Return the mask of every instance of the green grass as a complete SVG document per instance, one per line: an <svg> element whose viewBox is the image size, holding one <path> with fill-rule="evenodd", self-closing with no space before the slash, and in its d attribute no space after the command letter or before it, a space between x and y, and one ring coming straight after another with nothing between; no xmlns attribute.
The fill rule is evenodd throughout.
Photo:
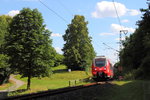
<svg viewBox="0 0 150 100"><path fill-rule="evenodd" d="M103 95L102 93L103 96L98 96L97 98L101 100L144 100L145 92L144 92L145 90L150 92L150 85L150 81L141 81L138 80L134 81L114 81L112 86L109 88L107 88L103 91ZM149 89L145 88L143 84L148 84L147 87L149 87ZM145 100L150 100L150 98L148 99ZM104 95L105 94L107 95Z"/></svg>
<svg viewBox="0 0 150 100"><path fill-rule="evenodd" d="M4 90L13 85L13 82L11 81L2 85L0 85L0 90Z"/></svg>
<svg viewBox="0 0 150 100"><path fill-rule="evenodd" d="M144 91L148 91L150 94L150 81L135 80L133 81L114 81L111 83L113 84L108 87L104 87L102 90L101 94L97 93L93 93L97 96L93 97L97 99L94 100L145 100L142 98L146 97L146 95ZM10 93L9 95L11 96L21 94L31 93L40 91L52 89L56 89L65 87L69 86L69 81L72 80L81 79L89 77L84 71L77 71L67 72L66 66L60 66L52 68L53 72L52 76L50 77L45 77L40 79L36 78L32 78L31 83L31 90L26 91L22 92ZM20 75L17 75L16 78L22 80L22 81L26 82L27 78L22 78L20 79ZM25 90L26 88L26 84L19 88L20 89ZM81 84L86 84L84 83L78 83ZM150 100L150 99L146 99L149 100Z"/></svg>
<svg viewBox="0 0 150 100"><path fill-rule="evenodd" d="M66 87L70 86L69 85L69 81L72 80L83 79L88 77L90 76L86 74L85 71L74 71L68 72L66 68L67 67L62 65L57 67L52 68L53 72L53 74L49 77L45 77L40 79L38 78L32 78L31 83L31 90L23 92L23 94L25 93L29 93L41 91L46 90L52 89L56 89ZM18 76L15 76L15 78L23 81L26 83L27 82L27 78L20 78L20 75L16 75ZM26 84L24 85L18 89L26 89ZM81 84L86 84L84 83L78 83Z"/></svg>
<svg viewBox="0 0 150 100"><path fill-rule="evenodd" d="M121 86L129 83L133 81L113 81L114 84Z"/></svg>
<svg viewBox="0 0 150 100"><path fill-rule="evenodd" d="M52 68L53 71L58 70L68 69L67 68L65 65L59 65L61 66L53 67Z"/></svg>

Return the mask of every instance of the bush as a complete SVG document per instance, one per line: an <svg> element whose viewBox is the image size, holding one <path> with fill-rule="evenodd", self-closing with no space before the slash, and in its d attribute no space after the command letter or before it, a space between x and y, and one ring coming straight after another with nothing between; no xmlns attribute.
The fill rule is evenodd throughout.
<svg viewBox="0 0 150 100"><path fill-rule="evenodd" d="M57 53L55 57L55 62L54 67L58 66L62 64L63 64L64 56L60 54Z"/></svg>
<svg viewBox="0 0 150 100"><path fill-rule="evenodd" d="M3 54L0 54L0 84L7 83L10 75L10 70L8 62L9 57Z"/></svg>
<svg viewBox="0 0 150 100"><path fill-rule="evenodd" d="M142 79L143 75L142 77L143 73L141 69L142 68L137 68L139 69L135 69L131 71L124 75L124 79L127 80L133 80L138 79Z"/></svg>
<svg viewBox="0 0 150 100"><path fill-rule="evenodd" d="M150 56L148 54L143 60L143 61L140 67L141 69L142 74L143 72L143 79L150 79Z"/></svg>

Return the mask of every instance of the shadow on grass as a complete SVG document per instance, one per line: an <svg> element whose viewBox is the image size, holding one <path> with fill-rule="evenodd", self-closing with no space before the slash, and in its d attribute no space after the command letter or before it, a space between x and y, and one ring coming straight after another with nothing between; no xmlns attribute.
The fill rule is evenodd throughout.
<svg viewBox="0 0 150 100"><path fill-rule="evenodd" d="M7 92L3 91L5 92L0 92L0 100L2 99L6 100L5 99L12 96L16 96L20 94L18 93L21 93L27 91L27 89L19 89L21 90L11 91L5 91Z"/></svg>
<svg viewBox="0 0 150 100"><path fill-rule="evenodd" d="M56 73L65 73L69 71L66 69L57 69L59 70L55 70L53 71L54 75Z"/></svg>
<svg viewBox="0 0 150 100"><path fill-rule="evenodd" d="M127 81L117 81L117 84L114 84L108 88L104 89L102 93L101 94L101 95L95 97L99 100L150 100L150 94L149 94L148 96L146 91L145 93L145 90L148 88L143 87L145 83L144 81L129 81L131 82ZM149 85L146 87L150 87L150 83ZM146 90L148 91L150 92L150 90ZM126 83L123 83L124 82Z"/></svg>
<svg viewBox="0 0 150 100"><path fill-rule="evenodd" d="M53 96L58 98L57 99L58 100L66 100L68 98L69 98L68 100L150 100L150 86L149 81L117 81L113 83L112 83L101 84L99 85L75 91L62 94L57 95ZM20 93L25 91L27 90L18 90L16 91L11 92L13 93ZM4 95L9 95L6 93L4 93ZM51 99L52 100L56 100L56 99ZM51 91L50 89L49 91Z"/></svg>

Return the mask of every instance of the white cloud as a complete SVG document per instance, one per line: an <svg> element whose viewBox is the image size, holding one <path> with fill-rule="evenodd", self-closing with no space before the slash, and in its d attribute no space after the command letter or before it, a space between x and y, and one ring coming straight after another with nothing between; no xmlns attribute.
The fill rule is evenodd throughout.
<svg viewBox="0 0 150 100"><path fill-rule="evenodd" d="M125 19L120 22L124 23L128 23L130 21L126 19Z"/></svg>
<svg viewBox="0 0 150 100"><path fill-rule="evenodd" d="M130 33L132 33L136 30L133 28L129 27L121 26L117 24L111 24L111 31L116 34L120 32L120 30L127 30L129 34Z"/></svg>
<svg viewBox="0 0 150 100"><path fill-rule="evenodd" d="M98 2L96 5L96 12L95 10L92 14L92 16L96 18L111 17L117 17L116 12L114 7L113 2L105 1L101 1L103 2ZM127 10L127 8L125 7L126 6L120 3L114 2L117 9L118 15L121 16L125 15L125 14Z"/></svg>
<svg viewBox="0 0 150 100"><path fill-rule="evenodd" d="M131 16L135 16L140 14L141 13L137 10L131 9L129 9L129 13Z"/></svg>
<svg viewBox="0 0 150 100"><path fill-rule="evenodd" d="M54 37L61 37L62 35L58 33L52 33L51 36Z"/></svg>
<svg viewBox="0 0 150 100"><path fill-rule="evenodd" d="M55 47L56 52L60 54L62 54L63 53L60 47Z"/></svg>
<svg viewBox="0 0 150 100"><path fill-rule="evenodd" d="M12 17L18 14L19 14L20 11L18 10L12 10L10 11L9 11L7 15L12 16Z"/></svg>
<svg viewBox="0 0 150 100"><path fill-rule="evenodd" d="M113 2L105 1L100 1L102 2L99 2L96 4L96 8L94 12L92 12L92 17L97 18L112 17L117 17L116 10L115 12L115 7L116 7L118 15L119 16L123 16L124 15L129 11L130 12L129 15L131 15L131 16L139 14L139 12L137 10L133 9L127 9L125 5L117 2L114 2L115 6L114 8Z"/></svg>
<svg viewBox="0 0 150 100"><path fill-rule="evenodd" d="M100 33L101 36L104 36L109 35L107 36L119 34L121 30L127 30L128 33L132 33L136 30L133 28L129 27L121 26L117 24L111 24L110 28L111 32L112 33Z"/></svg>
<svg viewBox="0 0 150 100"><path fill-rule="evenodd" d="M100 33L101 36L110 35L116 35L113 33Z"/></svg>

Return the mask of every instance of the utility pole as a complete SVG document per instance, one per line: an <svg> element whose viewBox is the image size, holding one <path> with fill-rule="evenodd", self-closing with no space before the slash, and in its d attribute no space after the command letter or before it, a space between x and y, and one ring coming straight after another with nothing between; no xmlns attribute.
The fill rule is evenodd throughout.
<svg viewBox="0 0 150 100"><path fill-rule="evenodd" d="M120 36L119 34L120 42L120 52L122 48L122 33L124 33L125 37L128 32L128 30L120 30ZM121 57L119 57L120 59L120 65L121 63ZM119 55L118 54L118 56L119 56Z"/></svg>
<svg viewBox="0 0 150 100"><path fill-rule="evenodd" d="M122 48L122 33L124 33L125 37L128 32L128 30L120 30L119 41L120 39L120 52Z"/></svg>
<svg viewBox="0 0 150 100"><path fill-rule="evenodd" d="M128 30L120 30L120 34L119 36L120 42L119 43L120 49L120 53L122 49L122 33L124 33L125 37L128 32ZM119 72L120 72L119 79L120 81L123 77L122 78L122 73L123 67L121 66L122 60L120 56L119 58L120 62L119 66L118 67ZM119 54L117 55L119 56Z"/></svg>

